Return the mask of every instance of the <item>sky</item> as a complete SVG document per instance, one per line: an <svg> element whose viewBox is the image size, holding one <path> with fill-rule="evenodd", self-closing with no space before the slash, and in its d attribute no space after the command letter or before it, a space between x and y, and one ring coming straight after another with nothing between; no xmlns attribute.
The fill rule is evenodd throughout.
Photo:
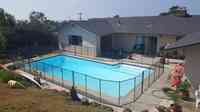
<svg viewBox="0 0 200 112"><path fill-rule="evenodd" d="M34 11L38 11L42 12L50 19L56 20L59 21L73 19L78 19L79 17L78 13L81 12L83 13L83 19L94 18L111 17L115 15L120 15L121 17L128 16L152 16L159 15L160 12L166 12L172 6L176 5L188 7L187 8L190 14L194 14L195 15L199 14L200 16L200 0L0 0L0 8L2 8L13 15L18 19L28 19L30 12Z"/></svg>

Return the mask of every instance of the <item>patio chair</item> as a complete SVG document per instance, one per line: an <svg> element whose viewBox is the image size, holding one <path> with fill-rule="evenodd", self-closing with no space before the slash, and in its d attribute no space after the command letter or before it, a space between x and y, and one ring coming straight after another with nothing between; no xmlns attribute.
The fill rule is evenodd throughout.
<svg viewBox="0 0 200 112"><path fill-rule="evenodd" d="M11 88L16 86L17 81L11 80L9 80L8 83L9 87L11 87Z"/></svg>
<svg viewBox="0 0 200 112"><path fill-rule="evenodd" d="M199 89L195 91L195 97L196 101L195 105L196 109L198 108L200 101L200 87Z"/></svg>

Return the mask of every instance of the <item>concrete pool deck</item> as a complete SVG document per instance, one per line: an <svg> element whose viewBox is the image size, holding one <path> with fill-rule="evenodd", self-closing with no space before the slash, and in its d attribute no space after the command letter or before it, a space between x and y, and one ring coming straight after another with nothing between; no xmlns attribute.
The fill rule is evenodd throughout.
<svg viewBox="0 0 200 112"><path fill-rule="evenodd" d="M161 89L164 87L169 87L169 84L167 80L169 75L170 70L171 72L171 68L172 66L170 65L166 65L168 66L164 66L168 69L165 69L165 73L155 82L153 84L149 89L148 87L148 90L144 92L138 100L136 100L136 102L126 105L125 107L129 108L134 111L136 112L140 112L146 109L150 110L148 111L151 112L157 112L154 109L155 106L162 105L170 105L172 102L163 92Z"/></svg>

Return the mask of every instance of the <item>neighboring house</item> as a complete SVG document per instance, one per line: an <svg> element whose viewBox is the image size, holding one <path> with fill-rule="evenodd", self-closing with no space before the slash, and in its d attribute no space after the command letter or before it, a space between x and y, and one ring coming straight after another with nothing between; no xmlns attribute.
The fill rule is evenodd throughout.
<svg viewBox="0 0 200 112"><path fill-rule="evenodd" d="M64 27L60 29L59 34L59 49L66 49L68 46L73 45L85 47L90 47L94 48L97 55L99 56L106 55L113 52L113 51L122 50L126 52L138 52L148 55L155 55L159 53L161 48L164 48L166 45L174 42L181 37L185 36L187 34L200 31L200 16L183 17L167 16L157 16L135 17L121 17L117 16L112 18L98 18L90 19L86 21L71 21L67 23Z"/></svg>
<svg viewBox="0 0 200 112"><path fill-rule="evenodd" d="M185 56L185 71L188 78L191 82L191 83L195 90L196 89L197 89L199 84L200 84L200 53L200 32L196 32L196 33L189 34L175 43L172 44L167 47L166 49L171 50L175 49L182 50Z"/></svg>

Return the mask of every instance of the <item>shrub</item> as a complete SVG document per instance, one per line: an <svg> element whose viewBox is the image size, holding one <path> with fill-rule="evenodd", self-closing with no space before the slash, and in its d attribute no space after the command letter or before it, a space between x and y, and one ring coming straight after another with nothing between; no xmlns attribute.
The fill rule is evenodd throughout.
<svg viewBox="0 0 200 112"><path fill-rule="evenodd" d="M169 93L175 91L170 88L166 87L161 89L164 91L162 92L167 93Z"/></svg>
<svg viewBox="0 0 200 112"><path fill-rule="evenodd" d="M125 112L131 112L133 111L129 108L126 108L122 111Z"/></svg>
<svg viewBox="0 0 200 112"><path fill-rule="evenodd" d="M97 107L101 105L95 102L91 102L91 106L92 105L95 107Z"/></svg>
<svg viewBox="0 0 200 112"><path fill-rule="evenodd" d="M10 80L14 80L15 78L9 74L10 73L4 70L0 70L0 81L4 82L5 83L6 83Z"/></svg>
<svg viewBox="0 0 200 112"><path fill-rule="evenodd" d="M143 112L150 112L147 110L142 110L144 111L140 111Z"/></svg>
<svg viewBox="0 0 200 112"><path fill-rule="evenodd" d="M177 91L184 92L188 92L190 87L190 83L186 80L184 81L177 87Z"/></svg>
<svg viewBox="0 0 200 112"><path fill-rule="evenodd" d="M158 106L155 108L159 111L157 112L171 112L168 110L169 109L163 106Z"/></svg>
<svg viewBox="0 0 200 112"><path fill-rule="evenodd" d="M176 92L175 92L171 93L168 94L168 95L171 99L172 101L176 102L180 101L181 98L179 96L178 97Z"/></svg>
<svg viewBox="0 0 200 112"><path fill-rule="evenodd" d="M85 98L81 99L82 106L83 105L90 105L90 103L88 99L86 98Z"/></svg>
<svg viewBox="0 0 200 112"><path fill-rule="evenodd" d="M179 96L183 99L188 99L189 97L189 93L190 83L186 80L184 81L177 87L176 91Z"/></svg>
<svg viewBox="0 0 200 112"><path fill-rule="evenodd" d="M0 64L0 70L3 69L3 65Z"/></svg>
<svg viewBox="0 0 200 112"><path fill-rule="evenodd" d="M21 63L16 63L7 67L9 68L7 69L14 70L19 69L21 65Z"/></svg>
<svg viewBox="0 0 200 112"><path fill-rule="evenodd" d="M169 112L182 112L182 107L178 104L171 104L169 108L168 107Z"/></svg>
<svg viewBox="0 0 200 112"><path fill-rule="evenodd" d="M0 72L0 82L6 83L10 80L14 80L17 81L26 87L32 86L35 84L32 83L27 79L19 75L12 72L1 69Z"/></svg>

